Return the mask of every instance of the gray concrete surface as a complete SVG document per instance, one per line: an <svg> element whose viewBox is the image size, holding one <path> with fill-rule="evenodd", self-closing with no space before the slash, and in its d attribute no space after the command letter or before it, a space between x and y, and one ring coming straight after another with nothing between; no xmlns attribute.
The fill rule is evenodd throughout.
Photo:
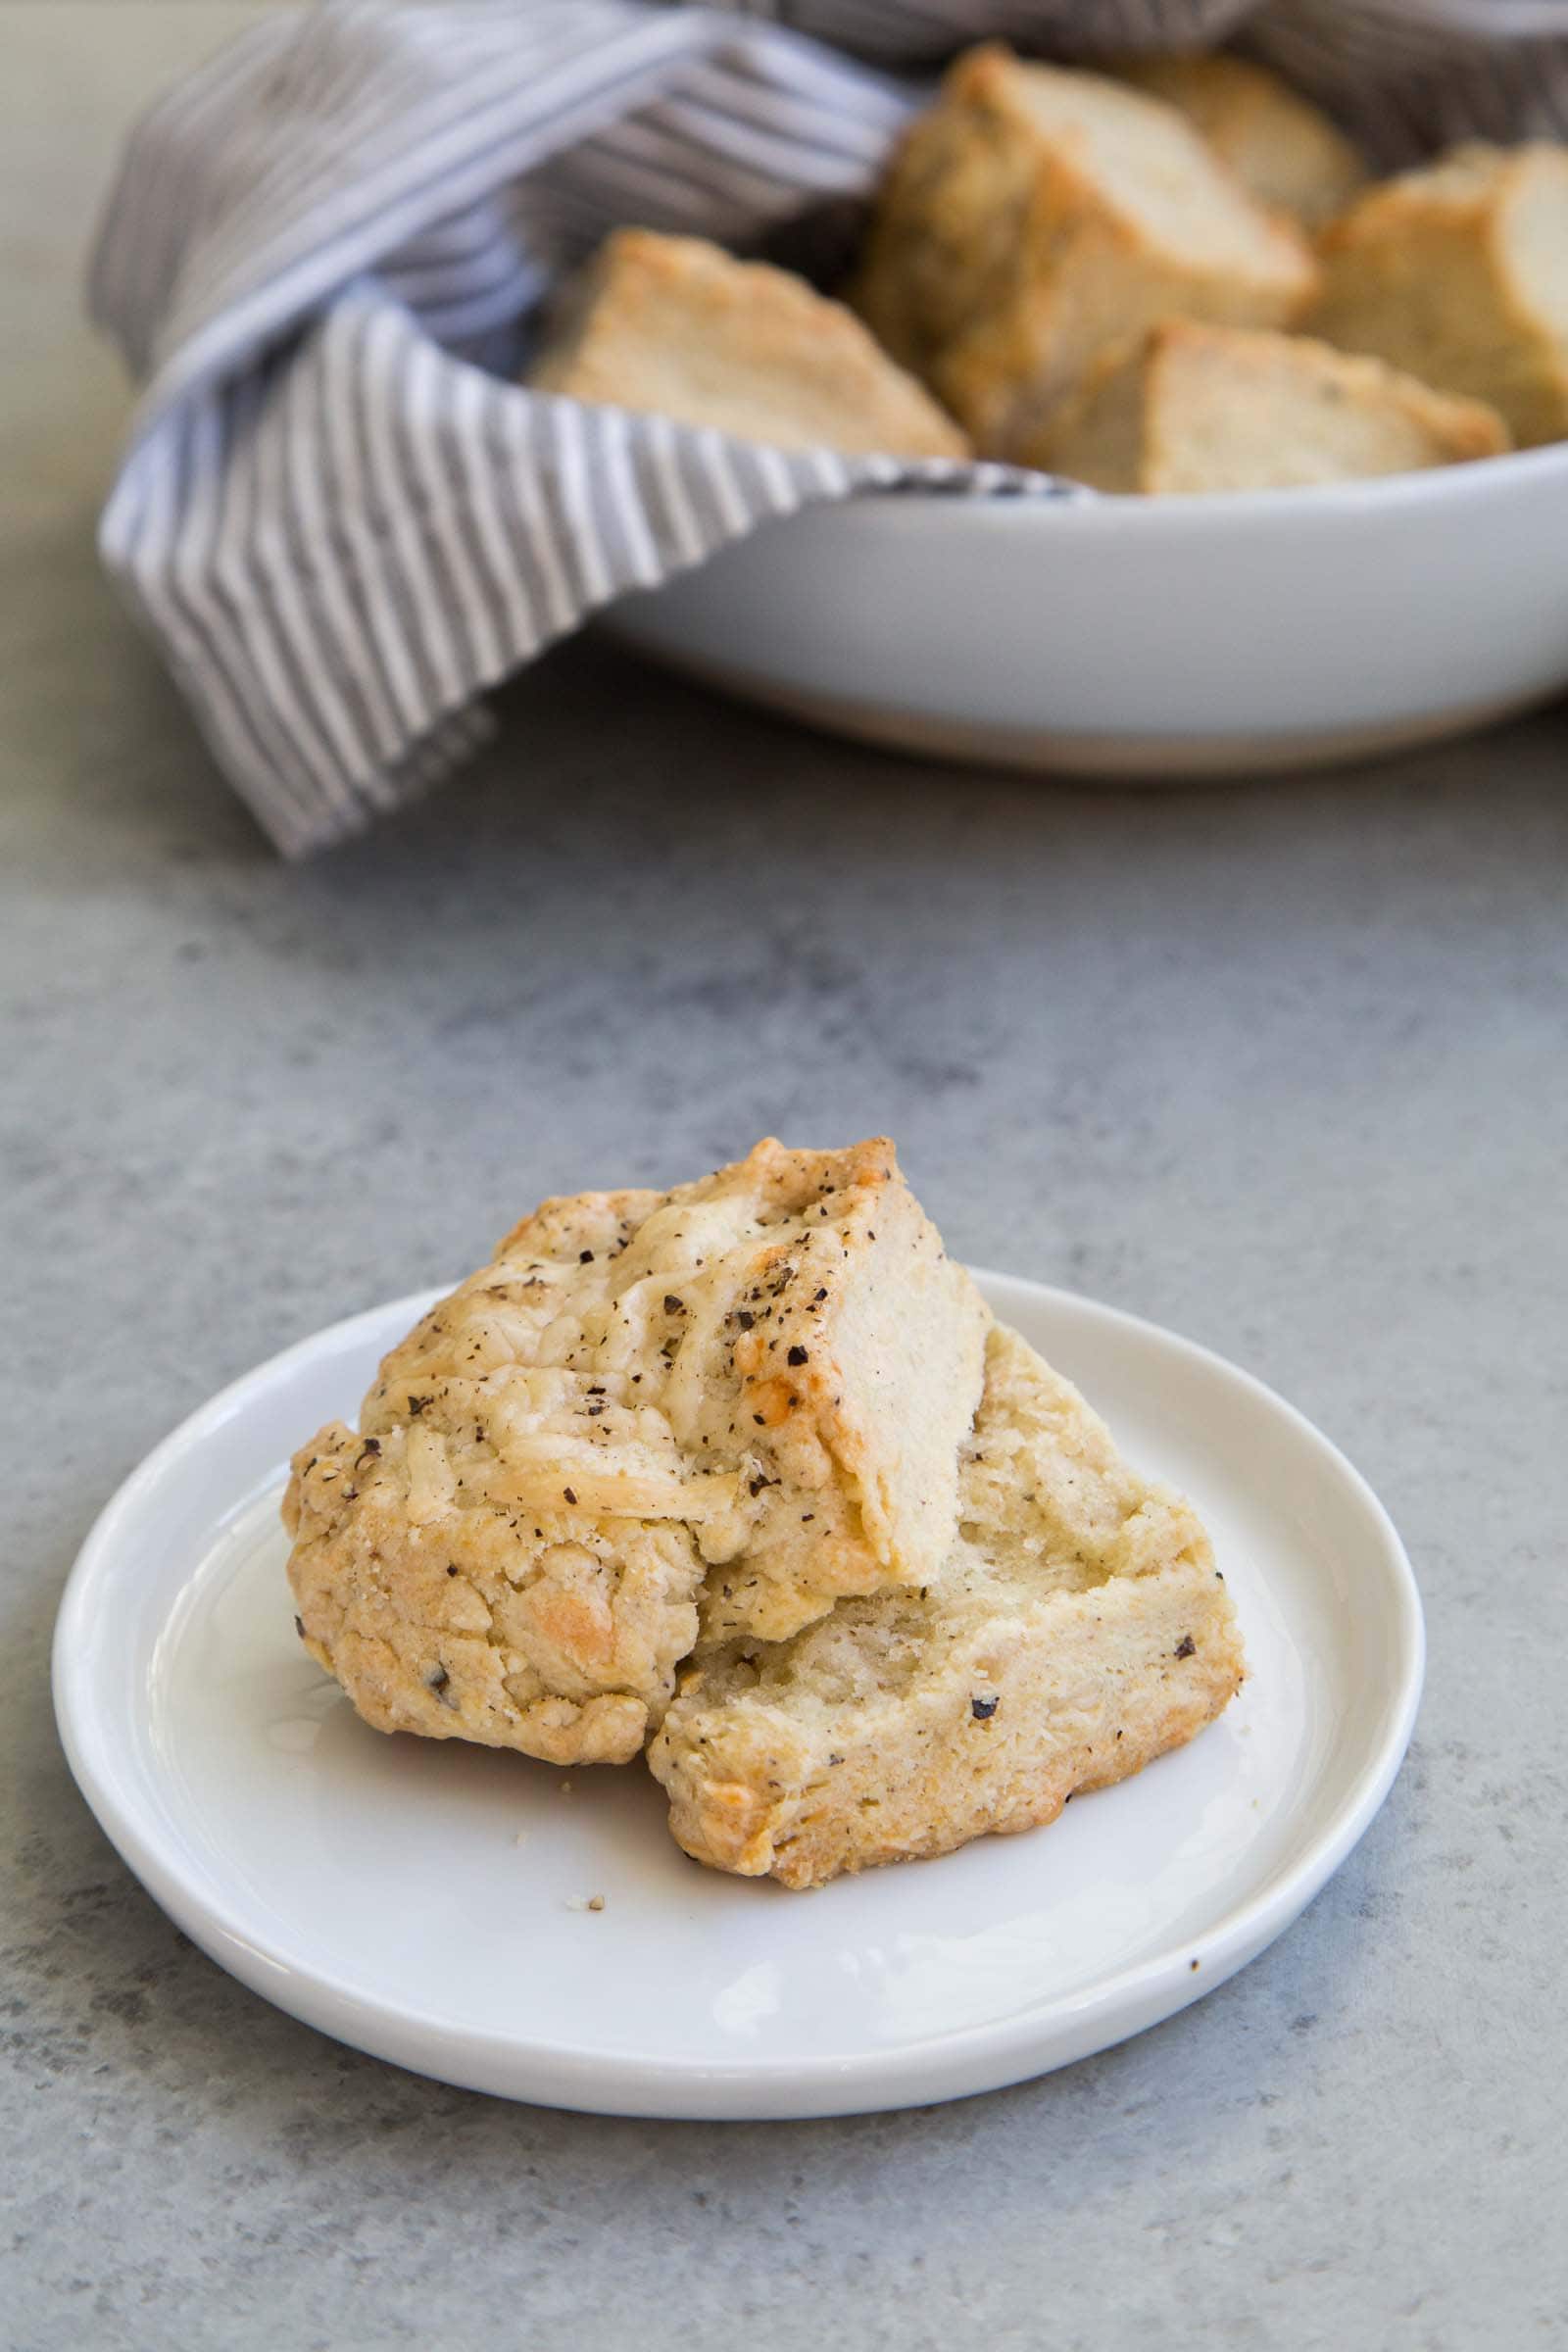
<svg viewBox="0 0 1568 2352"><path fill-rule="evenodd" d="M1562 2100L1565 1249L1568 714L1370 772L1247 791L1099 795L912 767L777 729L593 650L569 649L508 692L500 746L441 800L350 852L296 872L274 863L192 739L174 695L98 579L89 539L125 395L74 311L77 257L118 128L146 91L246 12L126 4L3 8L0 565L4 1396L4 2173L0 2341L32 2352L113 2347L1528 2347L1568 2342ZM1255 1367L1343 1441L1385 1495L1413 1548L1431 1615L1430 1688L1411 1761L1367 1840L1296 1930L1241 1978L1162 2030L1049 2081L937 2111L777 2128L659 2127L508 2108L335 2048L242 1991L185 1943L116 1860L72 1788L53 1736L45 1670L56 1596L91 1515L146 1447L217 1384L321 1321L462 1265L544 1189L678 1175L769 1130L819 1140L887 1125L956 1247L977 1259L1061 1280L1178 1326Z"/></svg>

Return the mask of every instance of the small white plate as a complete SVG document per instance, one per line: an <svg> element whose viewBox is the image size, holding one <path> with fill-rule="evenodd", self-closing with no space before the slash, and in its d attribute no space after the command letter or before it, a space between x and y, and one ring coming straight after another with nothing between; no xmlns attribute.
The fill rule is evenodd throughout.
<svg viewBox="0 0 1568 2352"><path fill-rule="evenodd" d="M1388 1790L1409 1739L1423 1669L1422 1614L1408 1561L1388 1516L1347 1460L1288 1404L1213 1354L1122 1313L1017 1279L981 1277L989 1300L1102 1406L1134 1460L1191 1493L1208 1524L1243 1621L1252 1677L1219 1724L1132 1782L1074 1803L1054 1827L797 1894L702 1871L668 1839L661 1792L640 1769L561 1771L512 1755L368 1731L296 1643L276 1508L287 1452L331 1414L353 1414L379 1357L429 1301L409 1298L331 1328L252 1372L191 1417L126 1481L90 1535L65 1592L53 1655L58 1723L74 1775L111 1839L170 1915L225 1969L286 2010L351 2044L453 2083L570 2108L671 2117L766 2118L852 2112L941 2100L1019 2081L1136 2034L1220 1984L1289 1925L1361 1836Z"/></svg>
<svg viewBox="0 0 1568 2352"><path fill-rule="evenodd" d="M1262 774L1370 757L1466 731L1568 689L1568 443L1485 461L1349 484L1202 496L1054 501L867 495L776 520L658 589L620 598L605 624L643 652L742 696L829 729L938 758L1148 782Z"/></svg>

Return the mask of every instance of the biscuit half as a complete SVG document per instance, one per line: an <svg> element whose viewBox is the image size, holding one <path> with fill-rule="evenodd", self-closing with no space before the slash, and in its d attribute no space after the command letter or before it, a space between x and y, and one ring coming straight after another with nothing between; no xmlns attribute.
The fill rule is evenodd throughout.
<svg viewBox="0 0 1568 2352"><path fill-rule="evenodd" d="M1542 142L1507 149L1479 143L1463 145L1433 164L1370 188L1322 237L1322 296L1305 321L1311 332L1348 350L1372 354L1445 390L1487 401L1500 413L1521 448L1568 437L1568 149Z"/></svg>
<svg viewBox="0 0 1568 2352"><path fill-rule="evenodd" d="M514 1747L554 1761L626 1761L640 1749L699 1634L699 1593L711 1637L786 1638L845 1595L928 1578L952 1547L960 1452L980 1397L988 1310L903 1181L892 1145L878 1138L841 1152L789 1151L767 1140L742 1161L675 1191L592 1194L547 1201L386 1357L354 1430L334 1422L296 1454L284 1508L302 1638L376 1728Z"/></svg>
<svg viewBox="0 0 1568 2352"><path fill-rule="evenodd" d="M1484 404L1435 392L1413 377L1371 358L1346 353L1307 337L1171 319L1152 329L1134 353L1097 368L1080 398L1029 451L1030 462L1108 492L1176 495L1332 483L1396 474L1500 454L1510 441L1498 413Z"/></svg>
<svg viewBox="0 0 1568 2352"><path fill-rule="evenodd" d="M985 1834L1018 1832L1052 1821L1073 1793L1109 1786L1191 1739L1224 1709L1244 1679L1243 1648L1232 1606L1202 1527L1188 1502L1129 1470L1098 1416L1018 1336L996 1326L989 1345L985 1395L963 1467L959 1539L924 1588L844 1602L789 1642L734 1642L698 1657L649 1751L650 1767L669 1794L671 1832L687 1852L711 1867L803 1888L868 1866L944 1853Z"/></svg>
<svg viewBox="0 0 1568 2352"><path fill-rule="evenodd" d="M770 264L742 261L704 240L628 227L614 232L562 299L550 336L528 375L533 389L669 416L677 421L786 449L823 447L846 453L963 458L968 440L920 384L884 353L853 312Z"/></svg>
<svg viewBox="0 0 1568 2352"><path fill-rule="evenodd" d="M1175 315L1270 327L1288 323L1313 293L1317 273L1307 242L1294 223L1255 205L1176 108L1102 75L1020 62L1001 45L968 51L949 72L937 103L906 131L883 179L853 299L886 348L929 382L986 455L1015 458L1106 350L1129 345L1160 318Z"/></svg>
<svg viewBox="0 0 1568 2352"><path fill-rule="evenodd" d="M1178 109L1257 204L1290 214L1310 231L1321 227L1349 203L1370 175L1366 159L1323 112L1262 65L1231 54L1172 54L1119 62L1118 75Z"/></svg>

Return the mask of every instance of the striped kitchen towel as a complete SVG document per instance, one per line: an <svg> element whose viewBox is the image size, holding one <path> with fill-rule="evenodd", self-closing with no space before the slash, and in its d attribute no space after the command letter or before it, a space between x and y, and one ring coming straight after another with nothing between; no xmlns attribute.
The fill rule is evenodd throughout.
<svg viewBox="0 0 1568 2352"><path fill-rule="evenodd" d="M1042 53L1078 56L1213 43L1235 31L1323 98L1390 164L1458 135L1568 134L1568 0L742 0L733 9L650 6L639 0L328 0L268 17L153 109L130 136L91 267L90 305L145 387L100 529L103 558L163 649L222 769L282 852L299 856L346 837L446 774L487 732L484 692L627 588L655 585L775 515L871 490L1086 495L996 466L790 453L527 391L514 380L530 314L553 279L624 220L751 246L793 215L866 190L921 87L902 77L991 32Z"/></svg>

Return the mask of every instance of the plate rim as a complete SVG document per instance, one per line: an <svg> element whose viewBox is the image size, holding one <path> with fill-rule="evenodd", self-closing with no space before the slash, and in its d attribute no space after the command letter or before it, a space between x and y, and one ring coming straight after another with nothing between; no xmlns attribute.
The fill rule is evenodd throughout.
<svg viewBox="0 0 1568 2352"><path fill-rule="evenodd" d="M1427 1642L1419 1589L1406 1548L1384 1503L1341 1447L1275 1389L1206 1345L1073 1289L972 1266L982 1291L1019 1291L1192 1359L1250 1393L1343 1479L1375 1535L1394 1613L1396 1663L1376 1738L1332 1820L1260 1886L1183 1941L1082 1987L989 2020L837 2058L721 2057L701 2061L628 2056L471 2028L362 1989L255 1936L231 1905L193 1886L114 1772L114 1742L89 1703L86 1626L125 1530L195 1447L243 1410L253 1391L274 1385L326 1345L350 1346L400 1315L411 1322L453 1286L429 1287L321 1326L242 1373L183 1417L122 1480L90 1526L62 1592L51 1648L51 1680L58 1734L76 1788L122 1861L175 1924L230 1975L314 2029L406 2069L495 2095L595 2113L714 2120L778 2119L919 2105L1028 2080L1139 2033L1213 1990L1283 1933L1353 1850L1388 1795L1409 1743L1422 1694Z"/></svg>

